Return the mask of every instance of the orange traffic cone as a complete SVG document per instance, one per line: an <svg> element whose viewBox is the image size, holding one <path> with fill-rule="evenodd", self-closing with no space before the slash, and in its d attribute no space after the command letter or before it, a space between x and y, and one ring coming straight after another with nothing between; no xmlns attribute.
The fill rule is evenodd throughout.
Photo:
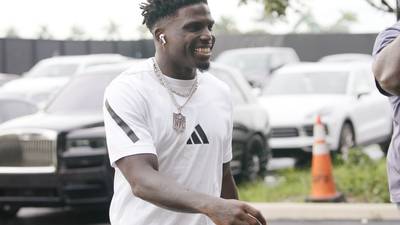
<svg viewBox="0 0 400 225"><path fill-rule="evenodd" d="M324 127L321 122L320 116L317 116L315 125L314 126L314 142L312 152L312 167L311 171L312 179L312 186L311 195L305 200L313 202L340 202L345 201L343 194L337 192L335 186L334 180L332 172L332 166L330 154L330 151L325 140L325 131Z"/></svg>

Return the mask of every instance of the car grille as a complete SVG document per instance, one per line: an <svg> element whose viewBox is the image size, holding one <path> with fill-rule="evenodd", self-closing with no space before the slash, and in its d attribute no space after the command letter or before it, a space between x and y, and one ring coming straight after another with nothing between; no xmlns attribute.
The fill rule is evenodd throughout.
<svg viewBox="0 0 400 225"><path fill-rule="evenodd" d="M0 172L2 172L2 168L7 167L20 168L51 167L55 168L56 164L56 141L57 133L50 131L19 131L4 133L0 133Z"/></svg>
<svg viewBox="0 0 400 225"><path fill-rule="evenodd" d="M311 137L312 136L314 135L313 128L314 130L314 125L307 125L303 127L303 129L306 135ZM326 124L324 124L324 126L325 134L328 135L328 128Z"/></svg>
<svg viewBox="0 0 400 225"><path fill-rule="evenodd" d="M277 128L272 128L271 131L271 137L274 138L280 138L291 137L295 137L299 136L299 132L297 128L293 127L281 127Z"/></svg>

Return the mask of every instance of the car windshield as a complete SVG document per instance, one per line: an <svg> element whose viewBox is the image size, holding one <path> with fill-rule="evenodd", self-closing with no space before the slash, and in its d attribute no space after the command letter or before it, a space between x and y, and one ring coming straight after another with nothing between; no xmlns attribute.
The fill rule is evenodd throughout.
<svg viewBox="0 0 400 225"><path fill-rule="evenodd" d="M275 74L272 78L269 84L265 89L263 95L287 95L310 94L345 94L347 86L348 78L348 73L344 72L314 72L312 73L299 73Z"/></svg>
<svg viewBox="0 0 400 225"><path fill-rule="evenodd" d="M29 77L51 77L70 76L77 72L78 66L78 64L70 63L40 63L29 71L26 76Z"/></svg>
<svg viewBox="0 0 400 225"><path fill-rule="evenodd" d="M112 72L108 71L107 73L103 72L98 72L95 74L87 74L76 78L69 83L58 95L49 105L46 110L49 113L57 114L74 113L101 113L102 109L103 101L103 97L106 86L113 80L120 71L116 72Z"/></svg>
<svg viewBox="0 0 400 225"><path fill-rule="evenodd" d="M269 55L265 53L234 53L230 54L224 54L216 60L219 62L239 69L245 76L252 76L256 75L260 76L264 76L268 74L269 67L268 62Z"/></svg>

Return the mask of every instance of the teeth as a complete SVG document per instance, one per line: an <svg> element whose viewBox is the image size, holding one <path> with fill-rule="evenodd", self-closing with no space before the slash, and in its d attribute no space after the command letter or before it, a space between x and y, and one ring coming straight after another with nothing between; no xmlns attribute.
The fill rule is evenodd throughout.
<svg viewBox="0 0 400 225"><path fill-rule="evenodd" d="M195 51L196 53L209 54L211 52L211 48L196 48Z"/></svg>

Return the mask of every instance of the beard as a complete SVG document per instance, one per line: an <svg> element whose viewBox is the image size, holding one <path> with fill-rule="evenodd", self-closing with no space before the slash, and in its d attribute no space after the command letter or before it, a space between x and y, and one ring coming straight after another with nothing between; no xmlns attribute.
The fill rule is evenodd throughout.
<svg viewBox="0 0 400 225"><path fill-rule="evenodd" d="M203 63L197 64L197 67L201 72L206 71L210 68L210 62L206 62L208 63Z"/></svg>

